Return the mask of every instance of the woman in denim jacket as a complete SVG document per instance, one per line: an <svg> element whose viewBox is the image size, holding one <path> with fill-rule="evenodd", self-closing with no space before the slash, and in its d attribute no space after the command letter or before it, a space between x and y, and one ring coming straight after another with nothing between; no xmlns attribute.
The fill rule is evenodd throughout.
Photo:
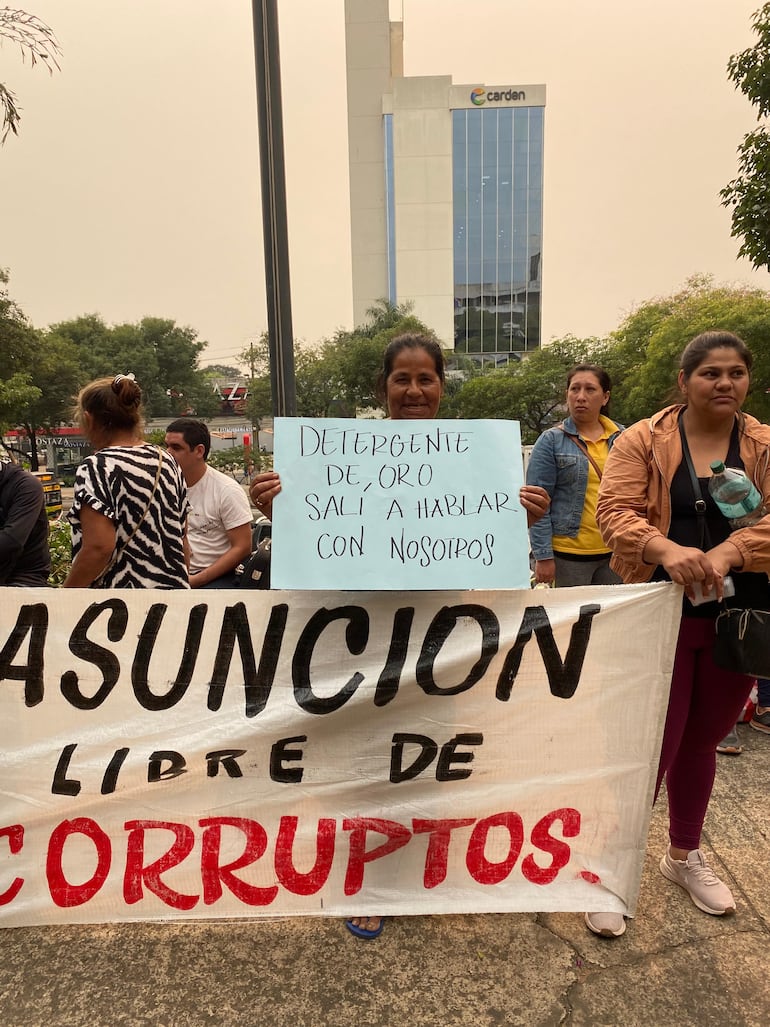
<svg viewBox="0 0 770 1027"><path fill-rule="evenodd" d="M607 416L611 384L609 376L602 368L591 364L579 364L568 373L566 398L569 416L559 425L544 432L533 447L527 473L527 483L543 487L551 497L550 510L530 530L530 541L535 563L536 583L554 584L558 587L594 584L617 584L621 580L609 566L610 556L598 530L595 517L596 504L601 476L611 446L623 428Z"/></svg>

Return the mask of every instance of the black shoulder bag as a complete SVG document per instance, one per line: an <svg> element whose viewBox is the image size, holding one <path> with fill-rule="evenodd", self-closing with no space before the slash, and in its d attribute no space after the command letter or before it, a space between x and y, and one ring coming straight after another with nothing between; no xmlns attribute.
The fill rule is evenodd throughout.
<svg viewBox="0 0 770 1027"><path fill-rule="evenodd" d="M713 662L723 669L753 677L770 677L770 611L734 608L728 608L723 601L715 625L716 635L713 650ZM695 508L699 519L701 536L701 548L712 548L705 519L706 505L702 497L699 482L693 466L683 426L680 418L679 427L682 440L683 455L689 472L695 499Z"/></svg>

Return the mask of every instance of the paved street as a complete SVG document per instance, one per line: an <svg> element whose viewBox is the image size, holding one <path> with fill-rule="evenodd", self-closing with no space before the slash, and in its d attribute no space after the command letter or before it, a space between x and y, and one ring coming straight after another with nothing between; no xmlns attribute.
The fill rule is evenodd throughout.
<svg viewBox="0 0 770 1027"><path fill-rule="evenodd" d="M743 756L721 757L703 845L737 897L738 915L723 919L700 913L681 890L661 876L656 866L665 847L665 813L660 804L653 816L638 913L624 937L610 942L592 936L577 914L528 914L404 917L389 921L382 936L374 942L357 941L337 919L295 919L185 924L141 924L7 929L1 934L0 1022L8 1027L197 1027L201 1025L236 1027L446 1027L500 1025L599 1027L766 1027L770 1006L770 891L767 886L770 851L767 810L770 793L770 738L742 725Z"/></svg>

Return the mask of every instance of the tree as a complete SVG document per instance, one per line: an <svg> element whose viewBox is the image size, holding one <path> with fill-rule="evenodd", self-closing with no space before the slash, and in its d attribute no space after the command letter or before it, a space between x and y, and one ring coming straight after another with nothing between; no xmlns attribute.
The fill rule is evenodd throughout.
<svg viewBox="0 0 770 1027"><path fill-rule="evenodd" d="M653 299L630 314L613 335L603 351L605 357L617 346L625 367L620 376L620 388L613 384L612 415L626 425L647 416L673 399L679 356L689 341L704 330L723 329L736 333L747 343L755 358L752 376L752 389L744 406L746 411L765 421L770 418L770 398L766 391L770 385L770 350L766 341L770 336L770 294L762 290L739 286L715 286L710 277L698 276L688 281L683 289L668 297ZM597 361L610 369L601 348L597 353Z"/></svg>
<svg viewBox="0 0 770 1027"><path fill-rule="evenodd" d="M267 332L263 332L256 340L252 340L246 348L239 353L236 359L239 364L248 369L248 393L246 401L246 411L253 429L253 437L252 456L256 469L260 471L262 464L259 443L259 434L262 429L262 421L272 413L272 390L270 372L269 342Z"/></svg>
<svg viewBox="0 0 770 1027"><path fill-rule="evenodd" d="M336 398L338 386L335 361L328 359L323 350L319 350L303 344L298 344L295 348L295 364L297 408L298 415L308 417L327 417Z"/></svg>
<svg viewBox="0 0 770 1027"><path fill-rule="evenodd" d="M436 337L429 327L411 312L411 303L394 304L383 298L376 305L367 311L368 321L350 331L340 330L322 345L321 356L328 364L329 377L335 382L336 400L351 416L357 407L379 407L380 403L376 388L384 351L391 340L397 336L409 332Z"/></svg>
<svg viewBox="0 0 770 1027"><path fill-rule="evenodd" d="M7 379L0 380L0 429L10 425L15 425L19 423L19 411L39 399L42 395L42 391L37 387L31 384L30 376L16 374Z"/></svg>
<svg viewBox="0 0 770 1027"><path fill-rule="evenodd" d="M10 377L13 373L23 372L35 345L35 333L28 319L16 302L10 296L8 288L10 277L8 269L0 267L0 377Z"/></svg>
<svg viewBox="0 0 770 1027"><path fill-rule="evenodd" d="M50 27L37 17L21 10L5 7L0 10L0 38L4 38L19 47L23 60L29 59L31 66L41 62L52 75L54 67L59 70L57 58L61 52L57 41ZM16 96L4 83L0 83L0 110L2 114L2 134L0 144L4 144L9 132L17 136L21 115Z"/></svg>
<svg viewBox="0 0 770 1027"><path fill-rule="evenodd" d="M158 367L159 384L146 380L148 407L160 411L152 416L176 415L191 412L200 417L211 417L217 412L218 401L203 371L197 366L200 356L207 344L198 340L196 331L189 327L178 326L173 320L150 317L145 317L137 326L144 344L150 348Z"/></svg>
<svg viewBox="0 0 770 1027"><path fill-rule="evenodd" d="M738 149L738 176L720 191L722 205L732 209L732 235L743 239L738 254L749 259L755 268L765 267L770 270L770 138L765 121L770 113L770 3L766 3L752 17L753 30L758 37L757 44L731 57L728 62L728 76L756 108L758 121L764 119L765 123L745 136Z"/></svg>
<svg viewBox="0 0 770 1027"><path fill-rule="evenodd" d="M237 367L221 364L211 364L202 369L203 375L207 380L212 381L215 379L236 379L240 376L240 372Z"/></svg>
<svg viewBox="0 0 770 1027"><path fill-rule="evenodd" d="M389 329L397 328L400 322L411 317L414 306L412 301L404 301L400 303L394 303L387 298L383 297L376 301L374 305L367 309L365 322L355 329L359 334L366 335L373 337Z"/></svg>
<svg viewBox="0 0 770 1027"><path fill-rule="evenodd" d="M147 317L136 323L107 326L99 315L91 314L52 326L48 338L67 339L76 346L82 372L80 384L104 376L113 376L119 372L134 371L142 387L148 417L171 417L192 412L202 417L213 416L217 408L217 401L206 373L198 367L199 356L207 344L197 340L195 329L179 326L171 319Z"/></svg>
<svg viewBox="0 0 770 1027"><path fill-rule="evenodd" d="M16 404L14 422L24 427L30 442L30 463L32 471L39 468L37 437L39 429L57 427L61 422L70 420L74 397L81 383L81 373L76 348L65 339L47 339L39 332L40 338L29 366L29 377L34 386L35 394Z"/></svg>
<svg viewBox="0 0 770 1027"><path fill-rule="evenodd" d="M28 404L40 399L41 390L33 383L28 369L37 345L37 335L22 310L10 296L8 289L10 278L8 270L0 267L0 427L19 424L19 414Z"/></svg>
<svg viewBox="0 0 770 1027"><path fill-rule="evenodd" d="M405 332L415 332L434 336L429 328L411 313L411 304L393 304L383 299L368 311L368 321L352 330L339 329L333 336L314 347L295 340L295 377L298 415L303 416L322 417L331 416L354 416L357 408L380 407L380 402L376 394L376 383L382 364L383 351L392 338ZM249 400L247 406L254 424L271 413L268 336L264 333L239 354L238 363L249 370Z"/></svg>
<svg viewBox="0 0 770 1027"><path fill-rule="evenodd" d="M452 407L460 418L505 418L520 421L523 444L532 444L543 431L563 418L567 373L574 364L592 360L592 354L599 344L596 339L582 340L569 336L534 351L519 363L485 373L468 381L456 396Z"/></svg>
<svg viewBox="0 0 770 1027"><path fill-rule="evenodd" d="M33 471L39 468L36 439L38 428L52 426L69 419L73 397L81 380L76 348L69 340L51 339L35 329L8 293L9 273L0 268L0 420L7 424L24 427L30 440L30 460Z"/></svg>

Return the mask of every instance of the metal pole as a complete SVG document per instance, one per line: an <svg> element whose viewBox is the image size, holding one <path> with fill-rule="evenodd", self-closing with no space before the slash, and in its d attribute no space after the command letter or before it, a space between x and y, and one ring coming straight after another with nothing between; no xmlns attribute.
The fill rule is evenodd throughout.
<svg viewBox="0 0 770 1027"><path fill-rule="evenodd" d="M259 132L265 267L267 295L268 332L273 410L274 416L296 416L296 402L288 247L288 240L280 78L280 65L276 0L252 0Z"/></svg>

